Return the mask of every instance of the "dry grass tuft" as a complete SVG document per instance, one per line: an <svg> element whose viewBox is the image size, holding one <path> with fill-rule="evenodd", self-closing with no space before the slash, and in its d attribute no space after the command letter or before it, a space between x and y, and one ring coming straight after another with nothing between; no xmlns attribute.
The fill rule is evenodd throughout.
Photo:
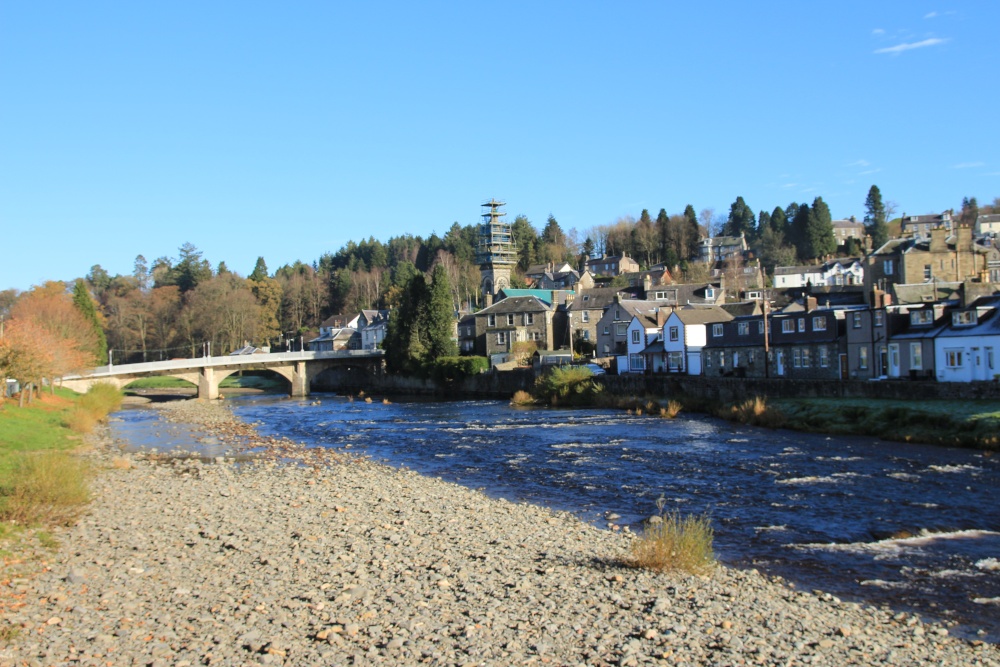
<svg viewBox="0 0 1000 667"><path fill-rule="evenodd" d="M122 457L114 457L112 461L112 468L120 470L128 470L133 468L133 465L130 459Z"/></svg>
<svg viewBox="0 0 1000 667"><path fill-rule="evenodd" d="M26 453L17 460L8 486L2 490L0 501L0 519L26 525L42 524L51 525L67 525L75 519L89 499L87 480L89 471L85 462L65 452L55 451L44 451L35 453Z"/></svg>
<svg viewBox="0 0 1000 667"><path fill-rule="evenodd" d="M528 392L521 390L517 390L514 394L511 400L511 404L519 406L533 405L535 401L534 397Z"/></svg>
<svg viewBox="0 0 1000 667"><path fill-rule="evenodd" d="M674 419L681 412L683 407L681 403L675 400L670 400L665 408L660 408L660 416L665 418Z"/></svg>
<svg viewBox="0 0 1000 667"><path fill-rule="evenodd" d="M716 563L713 549L714 533L710 519L707 515L696 516L692 515L682 516L677 511L665 513L653 518L641 535L632 544L629 555L626 559L627 564L633 567L663 571L679 571L697 574L708 573Z"/></svg>

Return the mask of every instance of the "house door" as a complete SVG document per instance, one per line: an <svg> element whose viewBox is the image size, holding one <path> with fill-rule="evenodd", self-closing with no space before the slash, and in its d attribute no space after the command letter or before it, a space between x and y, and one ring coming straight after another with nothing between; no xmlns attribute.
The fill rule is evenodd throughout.
<svg viewBox="0 0 1000 667"><path fill-rule="evenodd" d="M776 351L776 374L779 376L784 376L785 372L784 357L784 352L781 348Z"/></svg>
<svg viewBox="0 0 1000 667"><path fill-rule="evenodd" d="M878 349L878 367L876 376L879 377L886 375L888 368L888 352L886 346L880 346Z"/></svg>
<svg viewBox="0 0 1000 667"><path fill-rule="evenodd" d="M984 362L983 354L981 348L977 347L971 348L972 380L986 380L986 368Z"/></svg>
<svg viewBox="0 0 1000 667"><path fill-rule="evenodd" d="M845 380L849 379L848 358L846 354L839 354L840 370L840 379Z"/></svg>
<svg viewBox="0 0 1000 667"><path fill-rule="evenodd" d="M890 344L888 348L889 365L888 374L891 377L898 378L900 375L900 353L898 344Z"/></svg>

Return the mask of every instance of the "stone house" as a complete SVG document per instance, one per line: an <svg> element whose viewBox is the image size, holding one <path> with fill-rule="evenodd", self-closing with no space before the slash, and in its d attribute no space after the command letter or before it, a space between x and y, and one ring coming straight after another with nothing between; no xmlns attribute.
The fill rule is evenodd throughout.
<svg viewBox="0 0 1000 667"><path fill-rule="evenodd" d="M861 260L852 258L831 260L822 264L807 266L776 267L774 271L773 285L775 289L781 289L805 287L808 285L817 287L828 286L862 285L864 281L864 266Z"/></svg>
<svg viewBox="0 0 1000 667"><path fill-rule="evenodd" d="M489 307L475 313L476 350L478 354L491 357L510 353L517 342L530 342L539 350L555 350L566 335L566 323L565 310L543 301L535 296L512 296L500 300Z"/></svg>
<svg viewBox="0 0 1000 667"><path fill-rule="evenodd" d="M647 366L647 358L643 352L655 341L660 340L663 322L658 318L659 313L634 315L626 328L626 354L618 357L617 366L619 374L628 373L642 373L656 370L656 364Z"/></svg>
<svg viewBox="0 0 1000 667"><path fill-rule="evenodd" d="M933 230L939 229L944 231L946 235L952 231L953 227L953 220L950 213L947 211L941 214L937 214L908 216L904 215L901 219L901 235L919 238L925 238L929 236Z"/></svg>
<svg viewBox="0 0 1000 667"><path fill-rule="evenodd" d="M846 341L844 335L843 310L808 307L805 311L788 313L776 313L769 319L768 332L772 354L768 369L769 377L796 379L820 379L831 380L842 379L841 370L846 363ZM706 374L727 374L727 368L714 364L709 356L706 360Z"/></svg>
<svg viewBox="0 0 1000 667"><path fill-rule="evenodd" d="M769 373L765 344L765 320L763 315L739 316L722 323L720 336L718 328L713 327L713 335L706 338L702 353L702 359L711 359L716 367L726 369L726 373L740 377L768 377Z"/></svg>
<svg viewBox="0 0 1000 667"><path fill-rule="evenodd" d="M628 299L637 298L639 294L638 290L627 288L600 288L596 287L579 291L567 305L568 324L573 340L573 349L578 350L588 348L593 345L597 350L598 330L598 324L604 314L606 308L620 299Z"/></svg>
<svg viewBox="0 0 1000 667"><path fill-rule="evenodd" d="M603 256L599 258L588 259L586 263L586 270L594 276L605 277L615 277L622 274L638 272L640 268L639 264L633 259L627 256Z"/></svg>
<svg viewBox="0 0 1000 667"><path fill-rule="evenodd" d="M958 227L955 235L949 237L944 227L930 229L930 239L912 238L893 239L868 256L865 271L866 290L870 292L875 287L887 291L896 284L911 284L931 282L990 282L992 267L1000 268L1000 251L992 244L981 244L974 242L971 227Z"/></svg>
<svg viewBox="0 0 1000 667"><path fill-rule="evenodd" d="M975 234L978 236L997 236L1000 232L1000 214L994 213L992 214L980 214L977 218L975 226Z"/></svg>
<svg viewBox="0 0 1000 667"><path fill-rule="evenodd" d="M864 239L866 233L864 224L850 219L845 219L841 220L836 220L832 221L832 225L835 239L838 246L844 246L848 239L854 239L860 242Z"/></svg>
<svg viewBox="0 0 1000 667"><path fill-rule="evenodd" d="M720 236L701 239L699 246L698 262L714 264L724 262L738 257L743 258L748 249L748 247L744 234L737 236Z"/></svg>

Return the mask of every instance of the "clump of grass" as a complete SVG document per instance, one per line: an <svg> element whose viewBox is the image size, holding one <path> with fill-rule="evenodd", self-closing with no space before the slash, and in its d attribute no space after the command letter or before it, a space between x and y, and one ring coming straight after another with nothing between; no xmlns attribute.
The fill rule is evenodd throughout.
<svg viewBox="0 0 1000 667"><path fill-rule="evenodd" d="M99 383L92 386L86 393L79 397L74 407L66 416L64 421L65 425L74 431L83 434L90 433L98 422L102 421L112 412L120 407L122 400L122 393L112 385L104 383Z"/></svg>
<svg viewBox="0 0 1000 667"><path fill-rule="evenodd" d="M529 392L521 390L517 390L514 394L511 400L511 405L522 406L532 405L536 402L534 398Z"/></svg>
<svg viewBox="0 0 1000 667"><path fill-rule="evenodd" d="M0 644L7 644L11 642L19 636L21 631L20 627L10 623L5 623L0 626Z"/></svg>
<svg viewBox="0 0 1000 667"><path fill-rule="evenodd" d="M678 511L662 512L664 501L663 496L656 502L661 512L647 526L639 537L633 541L626 562L633 567L663 571L677 571L699 574L709 572L715 564L715 557L713 548L714 534L710 519L707 515L681 515Z"/></svg>
<svg viewBox="0 0 1000 667"><path fill-rule="evenodd" d="M548 403L552 405L586 405L593 404L596 397L602 393L603 386L595 382L593 373L585 367L569 366L554 369L536 380L534 395L539 401Z"/></svg>
<svg viewBox="0 0 1000 667"><path fill-rule="evenodd" d="M768 406L765 398L757 396L753 398L731 406L727 409L722 410L720 416L733 421L770 428L782 428L787 422L785 415L778 410Z"/></svg>
<svg viewBox="0 0 1000 667"><path fill-rule="evenodd" d="M0 519L26 525L42 524L47 525L67 525L73 521L89 499L87 480L88 469L85 463L78 458L61 451L43 451L23 454L17 460L5 486L0 489Z"/></svg>
<svg viewBox="0 0 1000 667"><path fill-rule="evenodd" d="M130 470L133 466L131 460L127 458L123 457L114 457L111 464L113 469L122 470Z"/></svg>
<svg viewBox="0 0 1000 667"><path fill-rule="evenodd" d="M661 407L659 411L660 416L664 418L674 419L682 411L683 407L679 401L674 400L670 400L665 408Z"/></svg>

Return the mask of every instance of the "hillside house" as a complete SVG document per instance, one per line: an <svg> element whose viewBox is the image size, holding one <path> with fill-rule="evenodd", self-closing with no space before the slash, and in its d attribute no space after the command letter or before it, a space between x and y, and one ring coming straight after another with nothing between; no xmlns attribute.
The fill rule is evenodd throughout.
<svg viewBox="0 0 1000 667"><path fill-rule="evenodd" d="M702 351L711 337L717 338L723 336L723 324L734 320L733 316L719 306L696 306L676 309L670 313L663 325L662 347L666 360L666 371L673 373L680 373L690 375L703 375Z"/></svg>

